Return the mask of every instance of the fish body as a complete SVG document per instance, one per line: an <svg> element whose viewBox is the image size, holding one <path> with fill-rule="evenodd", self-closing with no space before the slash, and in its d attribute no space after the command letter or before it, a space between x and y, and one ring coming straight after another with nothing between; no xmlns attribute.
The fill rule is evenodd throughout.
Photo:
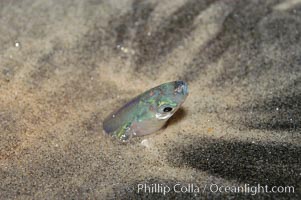
<svg viewBox="0 0 301 200"><path fill-rule="evenodd" d="M105 132L123 141L129 140L132 136L140 136L152 133L162 128L166 122L180 107L185 100L188 95L188 85L183 81L174 81L172 82L165 83L151 89L150 89L134 98L119 109L106 117L103 123L103 127Z"/></svg>

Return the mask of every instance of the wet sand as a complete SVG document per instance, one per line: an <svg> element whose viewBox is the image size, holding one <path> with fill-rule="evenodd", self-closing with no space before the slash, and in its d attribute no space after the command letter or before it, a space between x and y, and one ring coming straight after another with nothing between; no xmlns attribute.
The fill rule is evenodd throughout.
<svg viewBox="0 0 301 200"><path fill-rule="evenodd" d="M265 199L269 198L288 199L300 199L301 195L301 16L301 0L241 1L228 0L224 1L188 0L163 1L115 0L106 1L96 0L81 1L35 0L5 0L0 2L0 175L0 199L7 199L220 199ZM102 133L102 120L111 112L138 94L161 83L179 79L188 81L190 94L181 110L171 118L166 128L154 134L132 139L128 144L123 144ZM212 192L209 187L213 185L238 187L263 185L274 186L294 186L294 193L255 193ZM199 192L183 192L171 191L167 193L138 190L139 183L149 186L161 185L172 189L177 184L186 187L192 184L201 188Z"/></svg>

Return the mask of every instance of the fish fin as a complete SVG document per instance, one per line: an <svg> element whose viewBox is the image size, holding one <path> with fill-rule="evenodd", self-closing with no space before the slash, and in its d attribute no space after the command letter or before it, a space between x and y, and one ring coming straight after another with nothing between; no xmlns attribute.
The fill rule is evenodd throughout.
<svg viewBox="0 0 301 200"><path fill-rule="evenodd" d="M119 128L119 129L115 131L114 135L120 140L122 141L126 141L130 139L133 135L133 130L132 132L131 125L133 123L129 122L127 123L126 123Z"/></svg>

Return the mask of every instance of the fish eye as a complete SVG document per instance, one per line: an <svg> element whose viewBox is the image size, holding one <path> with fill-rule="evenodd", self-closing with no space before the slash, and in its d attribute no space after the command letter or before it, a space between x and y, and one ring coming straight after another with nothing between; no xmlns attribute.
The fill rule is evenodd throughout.
<svg viewBox="0 0 301 200"><path fill-rule="evenodd" d="M172 107L165 107L163 110L163 112L168 112L172 111Z"/></svg>

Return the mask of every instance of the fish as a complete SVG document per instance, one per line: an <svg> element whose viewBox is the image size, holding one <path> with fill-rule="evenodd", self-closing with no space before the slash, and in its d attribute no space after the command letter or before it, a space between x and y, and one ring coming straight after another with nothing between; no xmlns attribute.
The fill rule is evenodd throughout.
<svg viewBox="0 0 301 200"><path fill-rule="evenodd" d="M186 82L179 80L175 81L164 83L148 90L132 99L120 108L110 114L104 119L103 124L103 128L105 133L117 138L121 141L125 142L129 140L130 138L138 136L142 136L153 133L157 131L162 128L171 116L179 109L186 99L188 95L188 85Z"/></svg>

